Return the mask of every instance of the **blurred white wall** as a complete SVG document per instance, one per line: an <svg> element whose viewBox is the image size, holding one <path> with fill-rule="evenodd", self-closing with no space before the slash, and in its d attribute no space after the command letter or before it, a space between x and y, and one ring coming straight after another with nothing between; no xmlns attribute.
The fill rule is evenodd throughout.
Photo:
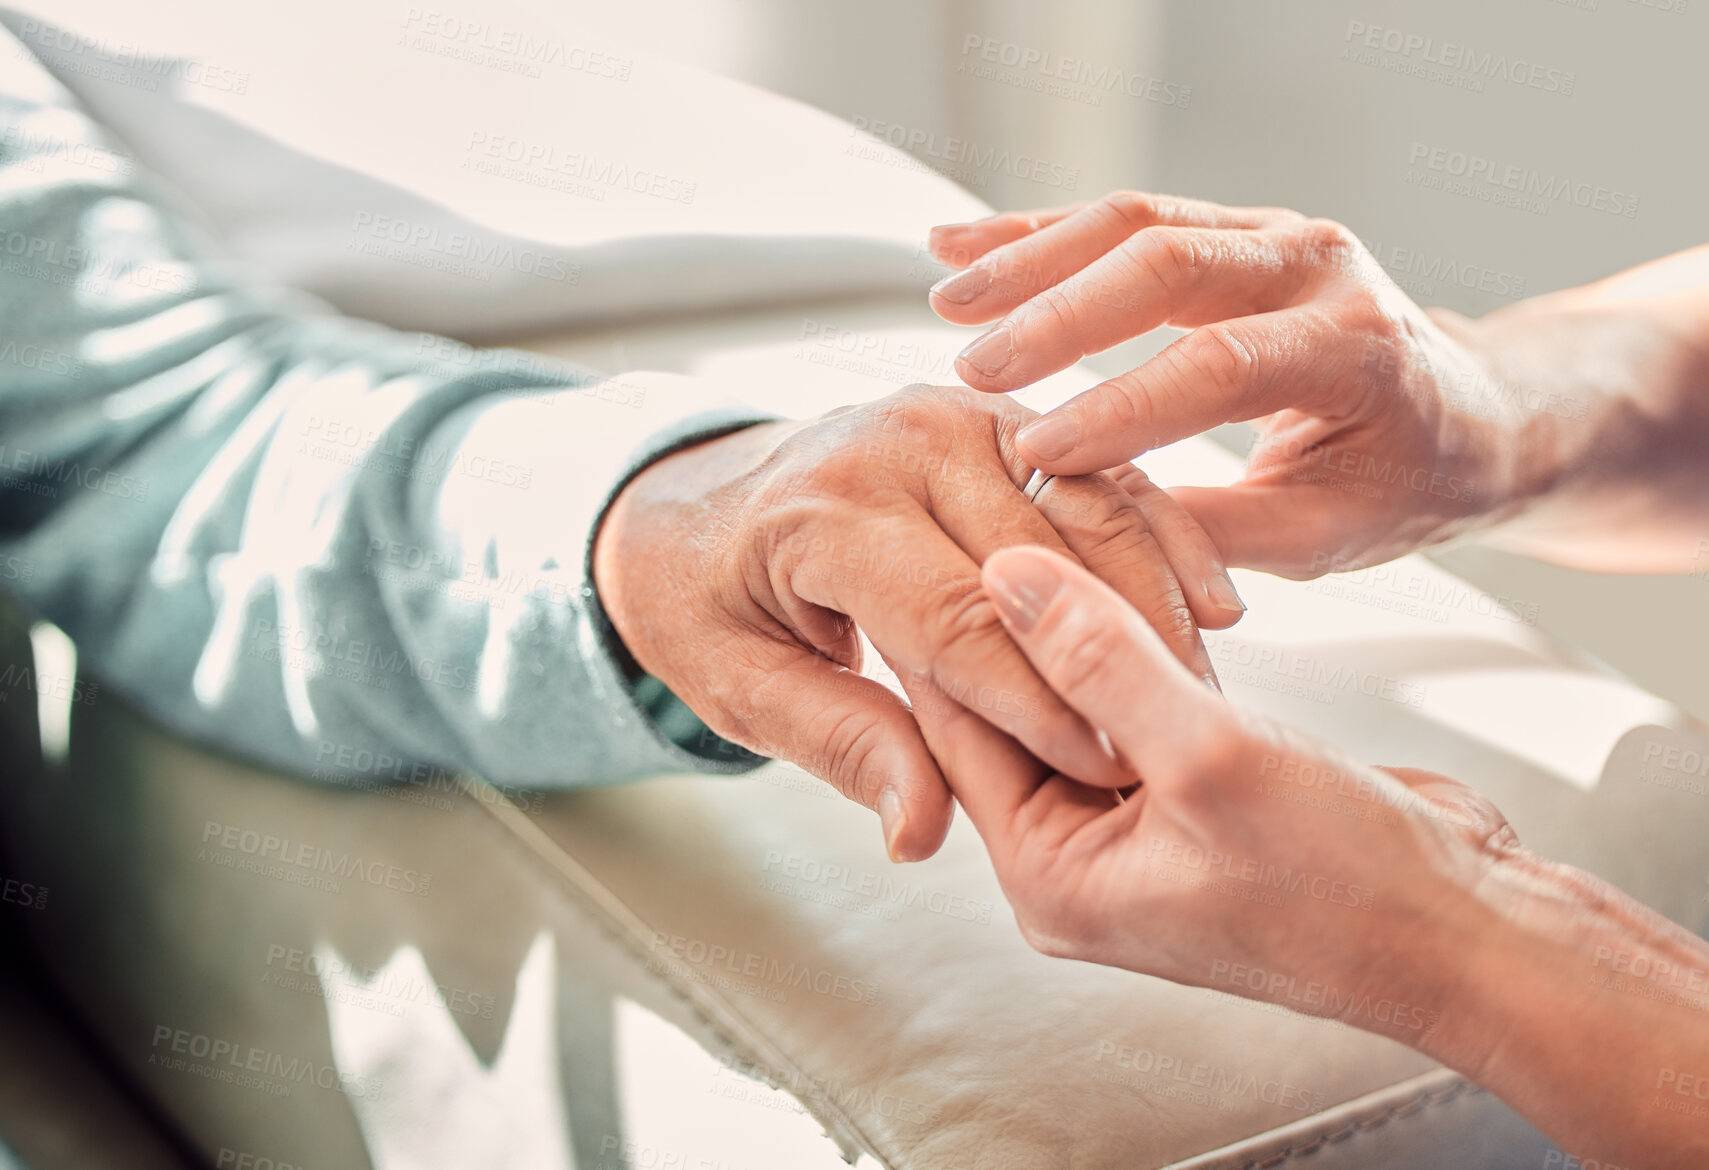
<svg viewBox="0 0 1709 1170"><path fill-rule="evenodd" d="M554 7L651 51L789 95L862 125L947 174L997 207L1047 206L1087 198L1114 187L1135 185L1154 173L1153 149L1165 117L1191 101L1164 69L1163 0L1045 2L1038 0L628 0L620 7L605 0L569 0Z"/></svg>
<svg viewBox="0 0 1709 1170"><path fill-rule="evenodd" d="M1168 67L1196 80L1192 107L1161 123L1154 162L1161 187L1223 201L1282 204L1342 220L1355 229L1415 299L1479 315L1524 295L1577 284L1709 239L1709 157L1700 120L1709 105L1709 7L1696 0L1312 0L1169 0L1165 23ZM1473 547L1444 551L1435 559L1495 593L1537 606L1540 622L1644 684L1709 719L1709 577L1626 578L1577 573ZM1509 166L1605 195L1603 210L1559 200L1490 201L1507 191L1480 178L1455 191L1453 169L1471 170L1476 158L1505 174ZM1442 279L1451 269L1485 287Z"/></svg>

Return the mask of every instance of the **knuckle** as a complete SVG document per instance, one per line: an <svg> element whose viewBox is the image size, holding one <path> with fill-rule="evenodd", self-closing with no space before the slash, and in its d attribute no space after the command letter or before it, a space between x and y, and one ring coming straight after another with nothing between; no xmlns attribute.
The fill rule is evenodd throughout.
<svg viewBox="0 0 1709 1170"><path fill-rule="evenodd" d="M1179 652L1179 648L1196 646L1199 640L1198 626L1178 586L1172 582L1171 587L1160 599L1161 611L1152 621L1154 626L1167 645Z"/></svg>
<svg viewBox="0 0 1709 1170"><path fill-rule="evenodd" d="M869 472L864 455L873 444L886 448L905 448L918 454L938 451L955 424L956 400L933 387L920 385L910 387L861 408L855 415L849 416L848 429L841 442L828 445L819 455L827 462L836 464L844 474L860 480Z"/></svg>
<svg viewBox="0 0 1709 1170"><path fill-rule="evenodd" d="M731 671L705 680L695 689L699 692L690 697L691 708L711 732L723 739L766 754L772 754L749 733L751 720L747 711L748 693L745 685L753 680L740 671Z"/></svg>
<svg viewBox="0 0 1709 1170"><path fill-rule="evenodd" d="M1087 527L1097 534L1125 532L1137 535L1150 535L1143 513L1135 499L1107 476L1093 476L1089 486L1097 489L1091 493L1084 512Z"/></svg>
<svg viewBox="0 0 1709 1170"><path fill-rule="evenodd" d="M1125 463L1107 473L1118 488L1139 506L1141 500L1159 500L1172 511L1179 509L1167 492L1157 486L1143 470L1133 463ZM1145 521L1149 529L1151 520Z"/></svg>
<svg viewBox="0 0 1709 1170"><path fill-rule="evenodd" d="M1171 288L1181 285L1191 276L1202 260L1191 234L1168 226L1153 226L1140 231L1128 241L1127 253L1139 269L1160 285Z"/></svg>
<svg viewBox="0 0 1709 1170"><path fill-rule="evenodd" d="M1134 232L1156 223L1159 217L1159 202L1155 196L1134 190L1118 190L1107 195L1098 203L1099 208L1117 222Z"/></svg>
<svg viewBox="0 0 1709 1170"><path fill-rule="evenodd" d="M1402 326L1383 304L1381 298L1372 290L1361 287L1347 299L1343 325L1356 330L1368 339L1388 344L1401 340L1403 335Z"/></svg>
<svg viewBox="0 0 1709 1170"><path fill-rule="evenodd" d="M912 423L921 423L936 416L941 411L942 397L940 392L925 383L912 383L873 405L874 409L885 422L905 426Z"/></svg>
<svg viewBox="0 0 1709 1170"><path fill-rule="evenodd" d="M1113 690L1119 691L1132 685L1131 679L1123 679L1121 670L1117 629L1102 619L1075 611L1062 621L1051 640L1047 656L1047 674L1053 688L1065 696L1093 694Z"/></svg>
<svg viewBox="0 0 1709 1170"><path fill-rule="evenodd" d="M1059 285L1043 290L1034 299L1033 308L1028 315L1030 319L1043 329L1043 336L1052 337L1071 336L1078 331L1081 313L1077 300L1070 290Z"/></svg>
<svg viewBox="0 0 1709 1170"><path fill-rule="evenodd" d="M1226 322L1213 322L1193 331L1192 363L1200 374L1210 378L1214 384L1231 387L1244 385L1251 380L1257 364L1257 354L1242 336Z"/></svg>
<svg viewBox="0 0 1709 1170"><path fill-rule="evenodd" d="M889 738L882 720L865 711L849 709L834 714L826 740L826 779L845 796L868 807L875 807L887 779L883 769L874 765Z"/></svg>
<svg viewBox="0 0 1709 1170"><path fill-rule="evenodd" d="M872 432L862 424L859 415L850 414L831 419L824 419L786 435L780 439L761 465L763 473L754 484L757 489L755 503L767 506L804 499L810 494L838 486L863 459L865 453L861 438L872 438Z"/></svg>
<svg viewBox="0 0 1709 1170"><path fill-rule="evenodd" d="M1149 401L1150 388L1131 375L1106 383L1089 394L1082 405L1071 408L1083 412L1081 417L1088 434L1101 430L1124 435L1143 434L1151 421L1152 414Z"/></svg>
<svg viewBox="0 0 1709 1170"><path fill-rule="evenodd" d="M765 525L775 541L787 541L795 548L817 531L823 518L827 502L857 500L866 496L869 478L864 467L868 454L865 443L850 442L828 451L820 450L807 454L787 471L770 477L764 495L756 502L761 506Z"/></svg>
<svg viewBox="0 0 1709 1170"><path fill-rule="evenodd" d="M1108 473L1119 488L1130 496L1137 504L1142 500L1155 499L1163 503L1165 507L1180 508L1165 490L1155 484L1143 469L1132 463L1126 463L1114 469Z"/></svg>
<svg viewBox="0 0 1709 1170"><path fill-rule="evenodd" d="M1314 266L1341 269L1363 250L1363 245L1353 231L1338 221L1325 218L1309 218L1294 226L1301 242L1305 259Z"/></svg>
<svg viewBox="0 0 1709 1170"><path fill-rule="evenodd" d="M1090 495L1075 513L1073 527L1078 530L1080 559L1089 566L1122 563L1126 564L1149 559L1162 563L1159 547L1136 501L1125 492L1112 488Z"/></svg>
<svg viewBox="0 0 1709 1170"><path fill-rule="evenodd" d="M967 648L975 648L988 644L994 636L1001 636L1001 625L994 606L974 581L965 586L954 590L934 591L934 596L926 600L927 612L925 616L930 634L931 653L936 664Z"/></svg>
<svg viewBox="0 0 1709 1170"><path fill-rule="evenodd" d="M1079 559L1089 567L1108 573L1150 563L1161 563L1161 558L1157 555L1155 538L1147 531L1113 526L1091 527L1078 542Z"/></svg>

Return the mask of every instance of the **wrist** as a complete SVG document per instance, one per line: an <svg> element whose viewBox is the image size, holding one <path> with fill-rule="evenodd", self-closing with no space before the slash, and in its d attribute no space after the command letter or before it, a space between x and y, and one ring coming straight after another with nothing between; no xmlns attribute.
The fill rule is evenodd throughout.
<svg viewBox="0 0 1709 1170"><path fill-rule="evenodd" d="M1455 1009L1422 1050L1496 1094L1564 1146L1616 1165L1700 1165L1709 1137L1687 1107L1709 1064L1709 950L1703 941L1592 875L1515 850L1495 863L1474 891L1487 919L1486 935L1443 981Z"/></svg>
<svg viewBox="0 0 1709 1170"><path fill-rule="evenodd" d="M1440 1006L1440 1024L1416 1046L1420 1051L1482 1083L1502 1070L1512 1054L1502 1046L1533 1029L1533 1014L1539 1007L1558 1022L1562 993L1571 990L1570 979L1556 985L1571 962L1572 946L1562 931L1572 921L1586 926L1594 904L1588 888L1598 880L1544 861L1525 850L1485 847L1465 876L1440 923L1418 941L1425 957L1414 969L1420 981L1418 996Z"/></svg>
<svg viewBox="0 0 1709 1170"><path fill-rule="evenodd" d="M615 634L645 672L658 673L645 637L651 610L680 604L683 591L671 585L684 573L703 575L712 571L712 537L728 533L730 505L745 495L739 483L756 464L756 455L774 445L777 430L793 424L759 421L697 435L664 450L624 481L595 526L588 563L591 586Z"/></svg>
<svg viewBox="0 0 1709 1170"><path fill-rule="evenodd" d="M1557 293L1505 309L1480 322L1479 343L1504 402L1509 497L1488 526L1488 542L1519 553L1599 571L1680 572L1695 550L1695 534L1701 526L1696 502L1709 482L1699 452L1703 434L1709 433L1709 349L1703 344L1709 325L1695 299L1637 302L1605 296L1593 286ZM1682 558L1680 532L1692 534Z"/></svg>
<svg viewBox="0 0 1709 1170"><path fill-rule="evenodd" d="M1378 889L1379 923L1375 938L1356 947L1339 948L1340 967L1328 966L1327 977L1340 992L1333 1017L1350 1026L1384 1035L1458 1069L1476 1056L1487 1029L1491 985L1512 986L1510 982L1491 984L1489 972L1523 967L1531 961L1527 939L1507 932L1501 899L1491 897L1489 886L1506 884L1495 877L1513 863L1495 847L1456 832L1438 833L1427 829L1422 835L1427 863L1394 875Z"/></svg>
<svg viewBox="0 0 1709 1170"><path fill-rule="evenodd" d="M1589 1072L1568 1070L1572 1060L1588 1052L1603 1060L1617 1051L1636 1058L1646 1042L1630 1034L1641 1016L1669 1011L1664 996L1611 994L1611 990L1650 980L1671 981L1709 1007L1709 950L1701 941L1594 875L1544 859L1523 848L1485 849L1485 861L1464 885L1453 921L1424 944L1434 959L1419 968L1428 989L1419 993L1444 1003L1441 1025L1419 1049L1504 1095L1535 1091L1550 1077L1595 1079ZM1652 1040L1667 1035L1669 1028L1636 1026ZM1562 1028L1562 1020L1573 1020L1573 1035Z"/></svg>

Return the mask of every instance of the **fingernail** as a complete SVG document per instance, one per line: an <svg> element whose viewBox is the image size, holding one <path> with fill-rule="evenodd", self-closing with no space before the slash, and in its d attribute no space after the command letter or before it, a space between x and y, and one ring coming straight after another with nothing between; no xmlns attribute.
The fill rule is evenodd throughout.
<svg viewBox="0 0 1709 1170"><path fill-rule="evenodd" d="M987 268L972 267L950 276L934 285L931 291L934 295L956 304L967 304L985 291L991 283L991 274Z"/></svg>
<svg viewBox="0 0 1709 1170"><path fill-rule="evenodd" d="M898 852L898 842L906 826L906 816L904 803L901 794L893 787L886 787L879 797L878 808L886 843L887 852L891 860L897 862L905 860Z"/></svg>
<svg viewBox="0 0 1709 1170"><path fill-rule="evenodd" d="M1205 581L1205 589L1210 601L1217 607L1227 611L1244 612L1247 608L1234 586L1231 579L1225 571L1217 570Z"/></svg>
<svg viewBox="0 0 1709 1170"><path fill-rule="evenodd" d="M1119 762L1119 757L1109 736L1102 728L1095 728L1096 740L1102 752L1113 762Z"/></svg>
<svg viewBox="0 0 1709 1170"><path fill-rule="evenodd" d="M928 236L928 244L934 251L947 242L948 238L966 231L971 225L963 223L937 225L930 229Z"/></svg>
<svg viewBox="0 0 1709 1170"><path fill-rule="evenodd" d="M962 351L959 357L987 376L993 376L1000 372L1010 361L1013 355L1012 334L1005 323L993 329L977 339Z"/></svg>
<svg viewBox="0 0 1709 1170"><path fill-rule="evenodd" d="M1020 633L1030 632L1061 586L1061 579L1051 564L1040 556L1028 554L1004 558L992 571L994 589L993 598L1004 619Z"/></svg>
<svg viewBox="0 0 1709 1170"><path fill-rule="evenodd" d="M1030 423L1019 431L1017 438L1039 461L1048 461L1058 459L1070 453L1080 443L1080 426L1078 418L1073 414L1058 411L1046 415Z"/></svg>

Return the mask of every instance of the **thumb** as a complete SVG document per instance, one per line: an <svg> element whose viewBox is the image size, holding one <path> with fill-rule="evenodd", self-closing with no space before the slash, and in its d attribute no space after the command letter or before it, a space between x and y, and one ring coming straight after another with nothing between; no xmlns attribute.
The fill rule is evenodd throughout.
<svg viewBox="0 0 1709 1170"><path fill-rule="evenodd" d="M1107 735L1124 760L1146 780L1185 775L1196 744L1222 742L1232 729L1232 719L1221 699L1178 660L1159 636L1111 587L1068 560L1040 547L1011 547L988 557L982 571L983 582L1012 638L1053 690L1070 706Z"/></svg>
<svg viewBox="0 0 1709 1170"><path fill-rule="evenodd" d="M1349 516L1337 500L1322 498L1321 489L1306 485L1239 484L1220 488L1188 487L1171 488L1169 494L1198 522L1229 566L1261 570L1296 580L1314 579L1341 565L1337 553L1346 541Z"/></svg>
<svg viewBox="0 0 1709 1170"><path fill-rule="evenodd" d="M880 813L889 854L894 861L919 861L935 853L948 833L954 800L908 705L888 688L811 651L790 647L781 661L770 663L749 690L740 732L731 738L760 753L784 758L832 785L845 796Z"/></svg>

